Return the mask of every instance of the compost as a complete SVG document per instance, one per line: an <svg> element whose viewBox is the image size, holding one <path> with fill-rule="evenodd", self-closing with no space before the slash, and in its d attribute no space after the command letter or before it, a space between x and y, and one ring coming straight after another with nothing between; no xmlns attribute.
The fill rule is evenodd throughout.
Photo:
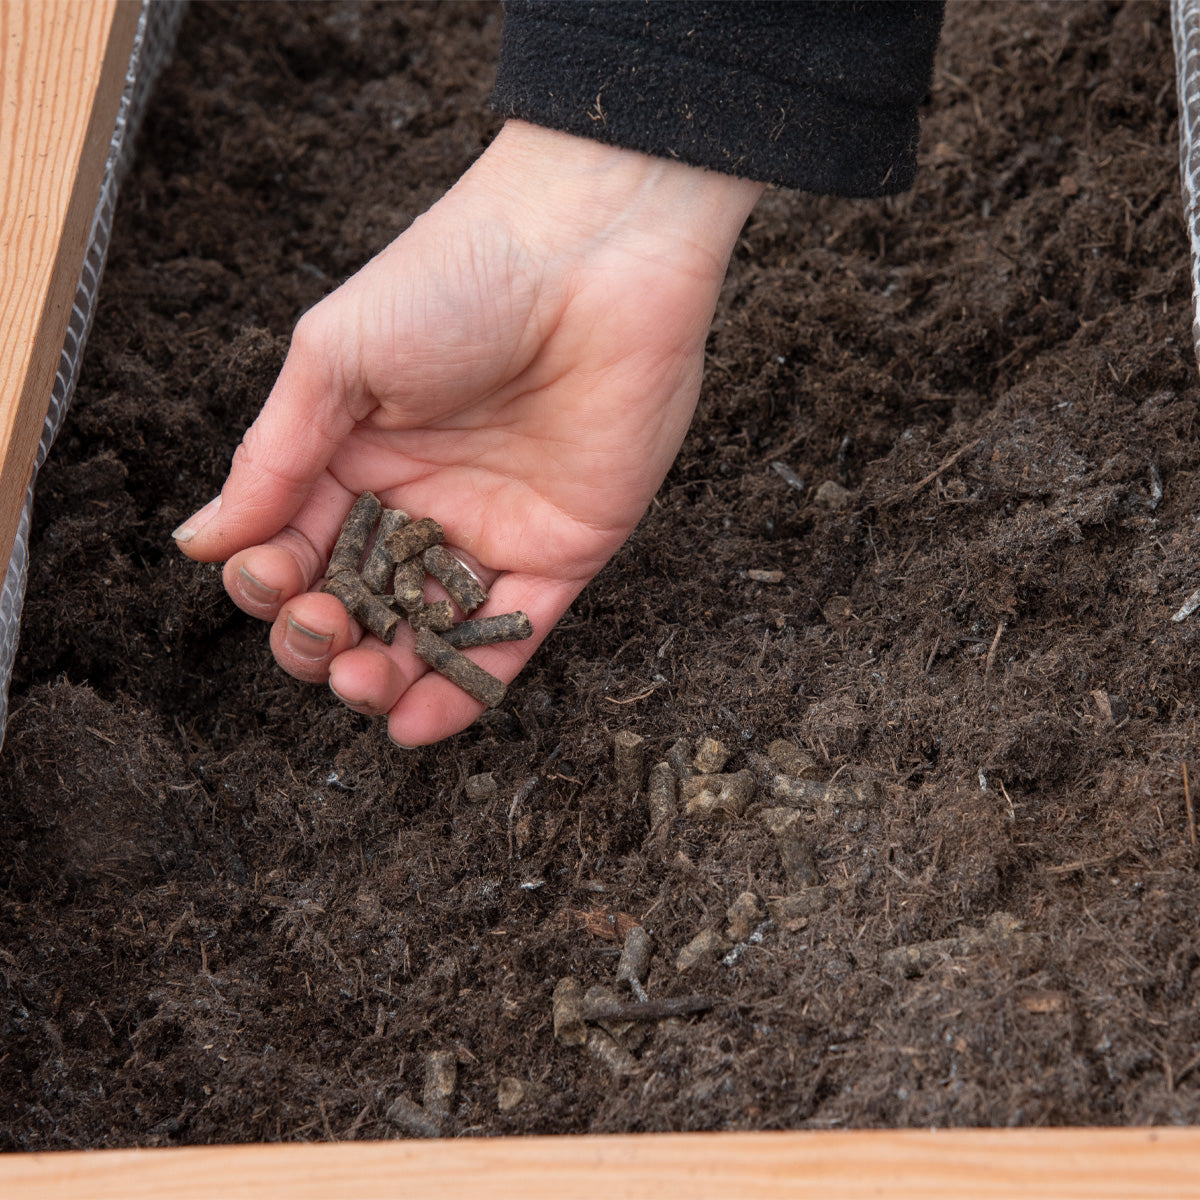
<svg viewBox="0 0 1200 1200"><path fill-rule="evenodd" d="M1173 619L1200 585L1200 442L1170 33L1165 5L952 5L926 111L918 185L901 198L854 203L769 191L746 226L715 318L701 407L677 463L631 541L583 594L500 704L460 737L415 753L390 746L382 727L275 669L263 627L232 608L212 568L179 557L168 532L210 497L280 366L297 317L397 235L469 165L498 128L486 105L502 18L490 5L193 5L123 189L97 317L72 414L38 482L29 588L0 787L0 1146L6 1149L545 1132L1200 1122L1200 889L1194 796L1200 613Z"/></svg>

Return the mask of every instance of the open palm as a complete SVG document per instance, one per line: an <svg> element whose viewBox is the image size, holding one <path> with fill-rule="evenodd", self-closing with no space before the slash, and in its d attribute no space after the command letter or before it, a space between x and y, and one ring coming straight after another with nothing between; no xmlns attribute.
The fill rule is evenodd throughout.
<svg viewBox="0 0 1200 1200"><path fill-rule="evenodd" d="M758 192L757 186L511 122L471 173L384 252L301 320L279 381L236 454L220 502L177 532L184 552L203 560L226 559L225 586L244 611L273 621L272 647L282 667L301 678L329 684L356 711L389 715L389 734L402 746L430 743L468 726L481 706L416 658L406 626L390 648L363 633L334 598L315 591L346 512L362 489L374 491L386 505L440 521L450 546L490 585L491 597L478 616L522 608L533 622L533 639L472 649L469 656L506 681L512 679L581 589L628 537L661 482L684 436L698 394L705 337L734 237ZM547 186L530 189L531 162L556 168ZM582 191L563 164L564 145L584 167Z"/></svg>

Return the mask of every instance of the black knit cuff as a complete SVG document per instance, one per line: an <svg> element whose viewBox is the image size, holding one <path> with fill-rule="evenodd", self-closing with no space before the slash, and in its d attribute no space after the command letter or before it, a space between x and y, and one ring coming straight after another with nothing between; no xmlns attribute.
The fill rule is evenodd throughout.
<svg viewBox="0 0 1200 1200"><path fill-rule="evenodd" d="M896 193L910 187L915 173L919 106L927 91L941 19L941 4L860 5L652 4L531 3L512 0L507 9L493 107L498 113L607 143L751 179L824 194L865 197ZM878 19L889 8L893 28L881 37ZM697 39L685 26L697 16L703 24Z"/></svg>

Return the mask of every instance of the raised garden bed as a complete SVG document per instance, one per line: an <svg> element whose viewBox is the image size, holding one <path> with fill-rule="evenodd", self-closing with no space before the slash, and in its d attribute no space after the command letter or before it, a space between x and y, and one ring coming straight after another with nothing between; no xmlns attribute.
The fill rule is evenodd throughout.
<svg viewBox="0 0 1200 1200"><path fill-rule="evenodd" d="M451 743L409 754L390 746L382 728L276 671L261 627L232 610L216 573L177 557L167 532L210 495L278 369L294 319L434 202L495 132L485 104L500 29L498 8L444 5L193 7L122 196L101 303L72 416L39 482L30 581L0 788L0 1146L17 1149L393 1137L410 1132L434 1051L457 1066L438 1128L445 1135L979 1125L1196 1123L1200 1112L1200 890L1190 789L1199 616L1171 620L1200 582L1194 547L1200 492L1187 249L1179 198L1171 37L1165 8L1150 5L952 6L924 130L923 170L912 194L864 204L769 193L749 222L717 316L702 407L678 461L634 539L583 595L499 708ZM619 1059L554 1037L553 996L562 979L612 986L625 934L638 923L654 937L648 997L704 996L705 1012L650 1023ZM750 771L754 788L739 816L676 813L653 837L645 799L617 781L613 738L640 734L649 769L683 739L675 775L707 736L731 750L724 772ZM779 771L837 785L769 820ZM747 891L773 919L731 937L726 911ZM684 974L677 955L708 929L718 936Z"/></svg>

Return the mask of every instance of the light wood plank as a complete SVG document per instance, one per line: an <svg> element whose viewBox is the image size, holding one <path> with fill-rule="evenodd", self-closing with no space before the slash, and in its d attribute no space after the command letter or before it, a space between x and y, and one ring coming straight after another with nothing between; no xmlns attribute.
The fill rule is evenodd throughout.
<svg viewBox="0 0 1200 1200"><path fill-rule="evenodd" d="M996 1130L695 1134L247 1146L0 1156L0 1194L7 1200L138 1200L218 1198L222 1200L312 1200L343 1196L355 1200L542 1200L674 1200L778 1200L805 1197L856 1200L884 1196L892 1200L1012 1200L1016 1198L1190 1200L1200 1196L1200 1129Z"/></svg>
<svg viewBox="0 0 1200 1200"><path fill-rule="evenodd" d="M0 570L7 565L43 426L101 184L139 14L137 0L0 0Z"/></svg>

